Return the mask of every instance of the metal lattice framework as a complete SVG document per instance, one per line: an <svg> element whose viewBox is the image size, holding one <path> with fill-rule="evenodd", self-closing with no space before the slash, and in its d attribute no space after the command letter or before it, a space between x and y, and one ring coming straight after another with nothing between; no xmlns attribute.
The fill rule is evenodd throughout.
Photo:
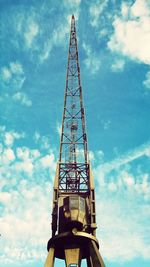
<svg viewBox="0 0 150 267"><path fill-rule="evenodd" d="M52 223L51 227L52 231L52 236L48 242L47 247L48 251L48 255L45 263L45 267L54 267L55 258L65 260L65 267L77 266L80 267L82 258L87 260L87 267L105 267L104 263L99 251L99 244L96 238L96 218L95 199L94 182L92 172L88 158L87 140L85 128L85 119L82 95L82 91L80 77L80 69L79 65L77 43L75 23L75 19L72 14L68 61L67 74L63 116L62 123L62 131L61 136L59 161L57 165L54 183L53 197L52 218Z"/></svg>
<svg viewBox="0 0 150 267"><path fill-rule="evenodd" d="M68 62L65 93L64 106L63 116L62 123L62 129L60 146L59 167L59 192L84 192L88 191L88 185L89 169L88 158L87 139L85 127L85 119L83 103L81 82L80 79L80 69L78 55L78 50L76 34L75 19L72 15L71 25L70 38L68 58Z"/></svg>

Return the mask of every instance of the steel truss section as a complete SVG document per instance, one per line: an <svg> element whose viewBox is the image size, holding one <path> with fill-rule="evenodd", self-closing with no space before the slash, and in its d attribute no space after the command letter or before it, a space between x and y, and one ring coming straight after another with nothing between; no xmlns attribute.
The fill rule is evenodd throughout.
<svg viewBox="0 0 150 267"><path fill-rule="evenodd" d="M80 69L78 55L78 50L76 34L75 20L72 16L71 26L70 37L68 57L68 62L65 93L64 106L63 116L62 123L62 127L60 147L60 151L59 162L62 163L77 163L81 162L88 163L88 157L87 140L85 126L85 114L83 104L82 90L80 76Z"/></svg>
<svg viewBox="0 0 150 267"><path fill-rule="evenodd" d="M59 192L62 193L66 192L71 193L79 193L88 192L89 190L89 164L81 163L60 163L59 166Z"/></svg>

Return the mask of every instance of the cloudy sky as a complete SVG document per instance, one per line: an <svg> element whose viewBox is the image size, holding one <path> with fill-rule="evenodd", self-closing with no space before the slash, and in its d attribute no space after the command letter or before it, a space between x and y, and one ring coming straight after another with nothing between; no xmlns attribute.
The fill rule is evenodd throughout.
<svg viewBox="0 0 150 267"><path fill-rule="evenodd" d="M0 196L0 267L42 267L47 256L46 245L50 235L52 188L59 148L60 129L62 114L66 72L71 14L75 14L77 31L82 83L90 154L96 187L98 236L100 244L100 250L107 267L150 267L150 230L149 226L150 212L150 87L150 0L55 0L0 0L0 187L1 191ZM56 267L61 267L59 262Z"/></svg>

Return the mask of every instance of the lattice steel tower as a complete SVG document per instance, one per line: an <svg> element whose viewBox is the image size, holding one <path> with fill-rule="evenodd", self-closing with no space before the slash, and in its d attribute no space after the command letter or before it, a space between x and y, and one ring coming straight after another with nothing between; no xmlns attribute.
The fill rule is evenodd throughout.
<svg viewBox="0 0 150 267"><path fill-rule="evenodd" d="M93 178L89 161L88 155L87 140L85 124L85 116L83 104L81 81L80 80L80 72L75 22L74 14L72 15L70 37L68 60L64 106L60 147L59 161L57 165L56 175L54 183L52 218L52 237L48 242L48 254L45 267L53 267L55 258L65 259L66 267L81 267L81 260L86 258L88 267L101 267L105 266L98 250L99 246L98 241L96 238L96 219L95 198Z"/></svg>

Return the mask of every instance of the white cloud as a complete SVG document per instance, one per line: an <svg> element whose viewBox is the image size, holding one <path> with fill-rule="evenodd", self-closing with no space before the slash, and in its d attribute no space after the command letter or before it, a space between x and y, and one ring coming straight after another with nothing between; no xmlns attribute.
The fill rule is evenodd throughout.
<svg viewBox="0 0 150 267"><path fill-rule="evenodd" d="M139 147L134 150L131 151L125 155L119 157L114 160L107 163L102 163L100 162L95 165L93 172L94 172L94 176L96 180L99 184L99 188L106 191L115 192L115 191L119 192L123 190L131 191L132 195L137 194L141 197L146 201L150 199L150 186L148 182L148 180L150 177L148 173L150 171L145 169L143 171L138 169L142 167L140 166L139 165L136 171L135 164L139 161L135 161L141 157L148 157L147 161L149 157L150 146L148 142L140 147ZM130 171L130 166L134 166L134 172Z"/></svg>
<svg viewBox="0 0 150 267"><path fill-rule="evenodd" d="M148 221L144 225L142 217L146 220L148 220L149 214L147 205L143 204L139 205L131 196L127 195L123 192L121 192L121 197L115 190L115 194L107 192L104 197L104 192L101 192L101 197L99 197L95 200L98 202L97 209L98 235L98 239L100 240L101 254L111 261L123 263L132 260L140 255L146 260L148 260L150 256L148 252L150 248L149 237L149 228ZM138 194L133 196L138 200Z"/></svg>
<svg viewBox="0 0 150 267"><path fill-rule="evenodd" d="M1 192L0 197L0 203L4 204L2 205L8 205L6 204L10 203L11 198L11 194L7 192Z"/></svg>
<svg viewBox="0 0 150 267"><path fill-rule="evenodd" d="M40 140L40 145L42 150L43 149L49 150L51 146L50 145L49 138L46 136L42 136Z"/></svg>
<svg viewBox="0 0 150 267"><path fill-rule="evenodd" d="M97 158L98 162L102 162L104 158L104 152L101 150L97 151L96 152L96 156L95 157Z"/></svg>
<svg viewBox="0 0 150 267"><path fill-rule="evenodd" d="M64 5L71 7L79 6L81 2L81 0L65 0L64 3Z"/></svg>
<svg viewBox="0 0 150 267"><path fill-rule="evenodd" d="M34 137L34 138L36 142L40 139L40 135L39 132L35 132Z"/></svg>
<svg viewBox="0 0 150 267"><path fill-rule="evenodd" d="M106 28L102 28L104 29L100 30L99 34L101 38L102 37L103 37L107 35L108 34L108 30Z"/></svg>
<svg viewBox="0 0 150 267"><path fill-rule="evenodd" d="M46 244L50 234L50 212L49 201L52 197L52 180L54 176L56 165L54 154L53 152L47 154L46 147L44 153L37 149L32 149L26 146L20 147L15 144L15 138L21 138L22 134L14 131L6 132L6 127L0 126L2 146L0 164L0 187L2 191L0 195L1 209L1 217L0 221L1 227L1 238L0 249L1 253L0 258L0 266L10 261L13 262L19 261L24 262L35 260L41 260L46 259ZM44 144L47 144L47 139L43 138ZM42 137L40 137L39 143L42 139ZM47 172L47 168L51 169ZM5 146L9 146L6 149Z"/></svg>
<svg viewBox="0 0 150 267"><path fill-rule="evenodd" d="M31 158L36 159L40 157L41 155L40 151L36 149L32 149L30 153L31 153Z"/></svg>
<svg viewBox="0 0 150 267"><path fill-rule="evenodd" d="M1 68L1 71L0 71L3 82L8 85L9 83L16 91L16 87L17 89L21 89L24 83L25 79L25 77L23 67L18 61L14 62L10 62L8 66L7 67L5 66Z"/></svg>
<svg viewBox="0 0 150 267"><path fill-rule="evenodd" d="M17 147L16 152L17 160L18 158L20 164L20 160L24 162L28 162L28 163L30 162L31 163L38 160L40 158L41 154L39 150L37 149L30 149L27 147Z"/></svg>
<svg viewBox="0 0 150 267"><path fill-rule="evenodd" d="M42 62L46 60L48 59L46 58L48 58L51 51L53 47L53 41L54 40L50 39L46 41L45 42L44 47L42 52L40 56L40 61Z"/></svg>
<svg viewBox="0 0 150 267"><path fill-rule="evenodd" d="M48 59L49 56L53 47L56 46L62 45L64 43L66 34L68 34L70 30L70 24L67 17L64 22L64 23L58 26L58 28L53 31L48 39L45 41L43 50L41 54L40 55L40 61L42 62Z"/></svg>
<svg viewBox="0 0 150 267"><path fill-rule="evenodd" d="M130 5L126 3L128 2L122 2L121 8L121 12L122 16L127 18L130 12Z"/></svg>
<svg viewBox="0 0 150 267"><path fill-rule="evenodd" d="M45 247L50 233L49 232L50 225L49 224L50 217L49 212L49 199L51 195L51 191L49 189L49 183L45 183L43 188L39 185L31 185L28 181L22 185L19 182L17 189L10 192L4 193L1 196L2 203L4 204L4 208L3 215L1 219L1 239L2 241L0 245L1 249L0 262L1 264L5 264L8 259L13 262L16 261L26 262L32 260L42 260L46 258L47 251Z"/></svg>
<svg viewBox="0 0 150 267"><path fill-rule="evenodd" d="M136 0L132 6L131 9L131 13L134 17L149 16L150 14L150 3L147 2L149 1L141 0Z"/></svg>
<svg viewBox="0 0 150 267"><path fill-rule="evenodd" d="M124 172L123 175L123 179L125 184L130 187L131 185L132 187L135 183L135 180L133 176L127 172Z"/></svg>
<svg viewBox="0 0 150 267"><path fill-rule="evenodd" d="M61 135L62 126L61 123L57 123L56 130L57 128L57 133L58 133L60 137Z"/></svg>
<svg viewBox="0 0 150 267"><path fill-rule="evenodd" d="M10 148L3 148L2 152L0 156L0 162L1 160L0 166L8 165L9 164L13 161L14 161L16 157L15 156L14 151Z"/></svg>
<svg viewBox="0 0 150 267"><path fill-rule="evenodd" d="M52 153L51 155L47 155L41 158L40 161L41 165L45 168L55 167L54 155Z"/></svg>
<svg viewBox="0 0 150 267"><path fill-rule="evenodd" d="M67 19L68 24L70 27L71 19L72 15L74 15L75 19L75 21L77 21L79 17L80 12L80 8L81 0L66 0L62 2L64 3L63 4L65 11L66 9L66 14L64 14Z"/></svg>
<svg viewBox="0 0 150 267"><path fill-rule="evenodd" d="M47 151L40 150L27 147L17 147L13 140L7 143L13 147L2 148L2 155L7 155L10 161L9 166L5 166L1 160L0 179L2 192L0 195L0 200L2 204L1 222L1 238L0 249L1 253L0 258L0 264L4 265L9 260L13 262L19 261L23 263L29 261L41 260L46 259L47 253L45 247L50 234L50 215L51 211L48 203L52 201L52 176L54 175L56 164L54 152L49 152L50 148L47 137L43 137L38 134L37 140L39 145L42 141L46 145ZM150 247L149 240L149 209L148 202L150 197L149 173L140 173L140 179L128 170L123 168L123 165L128 163L142 156L150 156L150 144L148 143L140 147L113 161L103 165L105 171L104 176L104 184L98 185L99 181L99 177L103 168L98 166L94 171L96 183L97 224L98 224L97 236L100 242L100 247L102 254L107 260L118 261L118 257L123 262L139 256L139 254L145 259L149 259L149 251ZM99 159L104 157L103 150L96 153L90 152L95 161L99 163ZM106 180L106 172L110 172L116 168L114 176L109 176L111 180ZM6 127L0 127L3 139L5 138ZM13 154L16 156L13 161ZM19 137L19 132L15 135ZM118 171L120 165L122 168Z"/></svg>
<svg viewBox="0 0 150 267"><path fill-rule="evenodd" d="M32 106L32 102L25 93L21 92L17 92L17 93L13 95L13 98L14 100L19 102L23 105L27 106L28 107Z"/></svg>
<svg viewBox="0 0 150 267"><path fill-rule="evenodd" d="M27 29L25 33L24 34L25 41L27 46L28 47L30 48L31 47L33 42L35 38L38 34L39 32L39 28L38 24L31 20L31 21L29 20L27 27Z"/></svg>
<svg viewBox="0 0 150 267"><path fill-rule="evenodd" d="M20 75L23 74L24 74L23 68L21 64L18 62L12 62L11 61L10 66L11 73Z"/></svg>
<svg viewBox="0 0 150 267"><path fill-rule="evenodd" d="M114 73L115 72L123 71L125 63L126 62L122 59L119 59L117 60L112 64L111 69Z"/></svg>
<svg viewBox="0 0 150 267"><path fill-rule="evenodd" d="M117 187L115 183L114 182L110 182L108 185L108 189L113 192L115 192L117 189Z"/></svg>
<svg viewBox="0 0 150 267"><path fill-rule="evenodd" d="M104 130L108 130L110 128L111 122L110 120L101 120L101 123L104 129Z"/></svg>
<svg viewBox="0 0 150 267"><path fill-rule="evenodd" d="M15 160L15 156L14 151L10 148L6 148L8 149L4 149L3 154L1 157L1 161L5 164L9 163L10 162Z"/></svg>
<svg viewBox="0 0 150 267"><path fill-rule="evenodd" d="M149 89L150 89L150 72L149 70L146 74L146 78L143 82L144 86Z"/></svg>
<svg viewBox="0 0 150 267"><path fill-rule="evenodd" d="M22 173L22 172L28 174L28 175L32 175L34 169L34 165L33 164L30 160L26 160L26 161L17 162L14 167L16 171Z"/></svg>
<svg viewBox="0 0 150 267"><path fill-rule="evenodd" d="M89 151L89 159L91 162L94 161L95 157L94 153L92 152L94 151Z"/></svg>
<svg viewBox="0 0 150 267"><path fill-rule="evenodd" d="M69 42L69 36L71 21L71 14L73 13L75 17L76 22L77 21L79 16L79 11L80 1L78 0L70 1L72 0L68 0L63 2L63 5L66 11L64 12L66 12L64 16L65 17L62 17L61 23L54 29L52 33L50 33L48 38L45 41L43 49L39 57L41 62L47 60L54 46L66 46L66 41ZM67 40L66 40L66 36L67 36Z"/></svg>
<svg viewBox="0 0 150 267"><path fill-rule="evenodd" d="M4 67L1 69L1 73L2 79L6 82L7 82L11 79L12 75L11 71L8 69L10 68Z"/></svg>
<svg viewBox="0 0 150 267"><path fill-rule="evenodd" d="M147 0L137 0L130 6L123 1L122 8L122 12L121 16L115 16L113 22L114 32L110 38L108 43L108 47L111 51L119 53L129 57L134 60L147 64L150 64L150 51L149 47L150 39L150 27L149 29L150 21L150 6Z"/></svg>
<svg viewBox="0 0 150 267"><path fill-rule="evenodd" d="M5 143L7 146L11 146L13 144L14 140L14 135L12 133L8 132L6 132L5 137Z"/></svg>
<svg viewBox="0 0 150 267"><path fill-rule="evenodd" d="M136 148L136 149L131 151L125 155L118 158L108 163L106 163L102 166L101 167L104 172L106 171L107 172L111 171L111 170L119 168L119 167L128 163L143 156L145 156L149 157L150 155L150 143L146 143L141 146Z"/></svg>
<svg viewBox="0 0 150 267"><path fill-rule="evenodd" d="M90 14L90 22L93 27L97 27L99 26L98 24L99 18L104 9L107 7L108 1L109 0L102 0L104 1L99 0L97 1L95 2L97 3L92 3L90 6L89 10Z"/></svg>
<svg viewBox="0 0 150 267"><path fill-rule="evenodd" d="M92 51L90 46L84 43L83 44L83 48L85 51L87 57L84 61L84 63L86 67L91 73L91 74L95 74L99 71L101 63L100 60L96 54Z"/></svg>
<svg viewBox="0 0 150 267"><path fill-rule="evenodd" d="M99 184L96 188L97 194L96 198L97 208L97 220L98 226L97 235L101 245L101 252L109 261L118 262L118 259L121 259L121 262L126 262L132 260L140 255L143 259L148 260L150 259L149 251L150 247L149 236L149 219L150 211L149 206L150 194L149 173L139 172L134 175L129 169L129 163L132 163L140 157L149 156L150 144L148 143L140 147L139 147L123 156L113 161L102 165L94 169L94 177ZM135 172L135 165L134 170Z"/></svg>
<svg viewBox="0 0 150 267"><path fill-rule="evenodd" d="M28 160L30 155L30 151L29 148L25 147L18 147L16 150L17 155L18 159L27 160Z"/></svg>
<svg viewBox="0 0 150 267"><path fill-rule="evenodd" d="M5 146L7 147L11 147L14 143L15 140L20 139L25 137L25 133L21 132L23 133L19 133L14 131L6 131L6 128L2 126L0 126L0 129L1 137Z"/></svg>

